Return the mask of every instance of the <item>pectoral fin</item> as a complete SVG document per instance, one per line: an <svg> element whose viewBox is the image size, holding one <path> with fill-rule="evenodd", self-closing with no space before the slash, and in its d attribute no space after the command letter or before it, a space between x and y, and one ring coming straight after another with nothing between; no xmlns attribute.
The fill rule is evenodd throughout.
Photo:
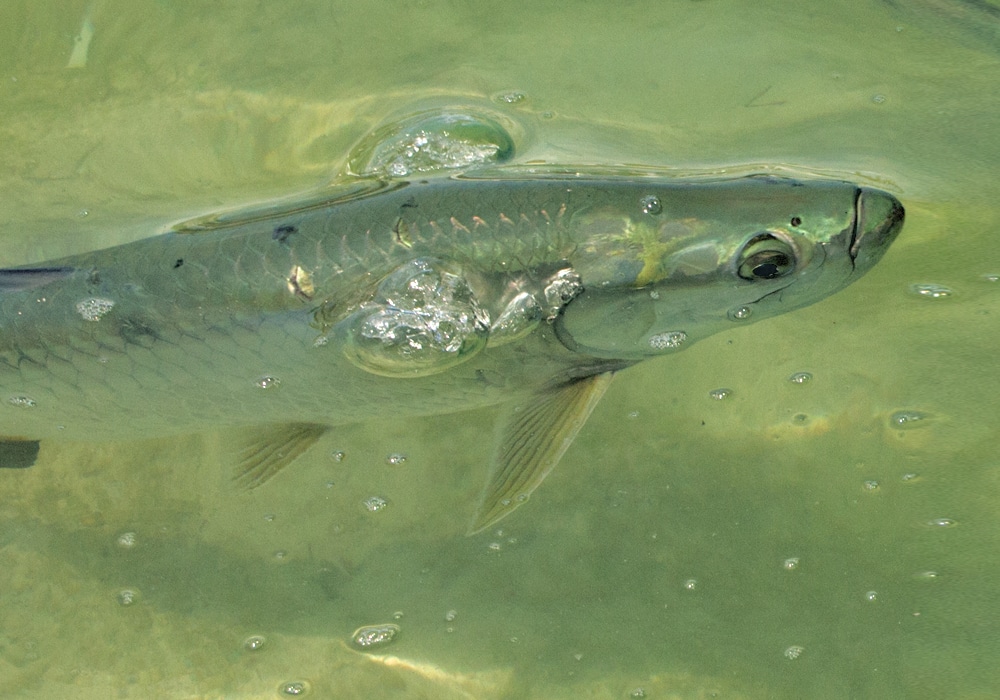
<svg viewBox="0 0 1000 700"><path fill-rule="evenodd" d="M257 431L251 439L247 440L238 454L238 463L234 481L245 490L254 489L267 481L311 447L327 431L327 426L307 423L296 423L265 428Z"/></svg>
<svg viewBox="0 0 1000 700"><path fill-rule="evenodd" d="M490 475L477 512L467 534L473 534L488 527L507 515L524 502L541 483L566 451L609 385L613 372L607 372L571 382L537 394L531 403L514 407L506 416L501 429L500 440L492 459Z"/></svg>

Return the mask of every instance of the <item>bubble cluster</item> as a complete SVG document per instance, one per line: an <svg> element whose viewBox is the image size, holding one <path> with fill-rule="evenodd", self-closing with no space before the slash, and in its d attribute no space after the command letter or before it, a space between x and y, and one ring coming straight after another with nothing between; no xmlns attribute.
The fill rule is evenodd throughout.
<svg viewBox="0 0 1000 700"><path fill-rule="evenodd" d="M305 681L290 681L282 684L279 688L279 692L284 695L295 696L304 695L309 692L309 684Z"/></svg>
<svg viewBox="0 0 1000 700"><path fill-rule="evenodd" d="M792 660L798 659L802 654L805 650L804 647L797 645L793 645L788 647L784 650L783 654L787 659Z"/></svg>
<svg viewBox="0 0 1000 700"><path fill-rule="evenodd" d="M659 351L680 348L687 339L687 334L682 331L668 331L650 336L648 341L649 345L652 349Z"/></svg>
<svg viewBox="0 0 1000 700"><path fill-rule="evenodd" d="M119 605L125 607L131 606L137 602L138 592L133 589L122 589L116 594L116 598Z"/></svg>
<svg viewBox="0 0 1000 700"><path fill-rule="evenodd" d="M373 175L395 178L446 171L452 169L506 162L513 156L515 148L514 140L502 123L505 119L497 114L471 110L451 110L447 109L422 112L377 128L353 150L348 162L349 172L358 175Z"/></svg>
<svg viewBox="0 0 1000 700"><path fill-rule="evenodd" d="M911 292L919 297L931 299L941 299L949 297L954 294L953 290L946 286L934 283L919 283L910 286Z"/></svg>
<svg viewBox="0 0 1000 700"><path fill-rule="evenodd" d="M394 641L400 632L400 626L390 623L374 625L360 627L352 634L351 639L352 644L358 648L366 651L386 646Z"/></svg>
<svg viewBox="0 0 1000 700"><path fill-rule="evenodd" d="M489 315L480 306L467 281L457 270L437 259L420 257L399 267L382 281L373 300L364 304L342 323L348 336L344 346L345 355L357 366L371 373L389 377L424 376L440 372L468 359L485 347L490 329Z"/></svg>
<svg viewBox="0 0 1000 700"><path fill-rule="evenodd" d="M388 501L384 498L379 496L371 496L364 500L363 502L368 511L375 512L382 510L388 505Z"/></svg>
<svg viewBox="0 0 1000 700"><path fill-rule="evenodd" d="M120 534L116 539L116 544L123 549L131 549L137 544L137 536L135 532L129 531Z"/></svg>
<svg viewBox="0 0 1000 700"><path fill-rule="evenodd" d="M35 400L29 396L19 395L8 397L7 402L11 405L18 408L33 408L37 405Z"/></svg>
<svg viewBox="0 0 1000 700"><path fill-rule="evenodd" d="M279 378L271 376L263 376L254 381L255 386L261 389L274 389L281 385L281 381Z"/></svg>
<svg viewBox="0 0 1000 700"><path fill-rule="evenodd" d="M95 322L108 313L116 303L112 300L94 297L79 300L75 306L76 310L84 320Z"/></svg>
<svg viewBox="0 0 1000 700"><path fill-rule="evenodd" d="M407 459L407 455L402 453L392 453L386 456L386 460L387 464L396 466L401 465L405 463Z"/></svg>

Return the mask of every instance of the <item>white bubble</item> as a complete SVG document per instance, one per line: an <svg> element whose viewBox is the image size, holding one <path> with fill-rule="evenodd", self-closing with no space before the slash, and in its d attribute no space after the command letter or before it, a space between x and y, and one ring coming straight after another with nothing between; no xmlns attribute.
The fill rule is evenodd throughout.
<svg viewBox="0 0 1000 700"><path fill-rule="evenodd" d="M92 297L84 299L76 303L75 307L78 313L87 321L97 321L111 310L114 306L115 302L108 299Z"/></svg>
<svg viewBox="0 0 1000 700"><path fill-rule="evenodd" d="M687 340L687 334L682 331L668 331L651 336L648 341L650 347L655 350L665 350L678 348Z"/></svg>

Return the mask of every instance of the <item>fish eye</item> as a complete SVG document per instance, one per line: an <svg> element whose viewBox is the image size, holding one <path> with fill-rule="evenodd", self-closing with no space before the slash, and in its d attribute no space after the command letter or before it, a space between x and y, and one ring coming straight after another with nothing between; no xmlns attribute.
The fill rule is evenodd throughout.
<svg viewBox="0 0 1000 700"><path fill-rule="evenodd" d="M737 273L741 278L749 280L768 279L773 279L787 275L794 271L796 258L795 251L790 243L770 233L761 233L750 239L739 254L737 265Z"/></svg>

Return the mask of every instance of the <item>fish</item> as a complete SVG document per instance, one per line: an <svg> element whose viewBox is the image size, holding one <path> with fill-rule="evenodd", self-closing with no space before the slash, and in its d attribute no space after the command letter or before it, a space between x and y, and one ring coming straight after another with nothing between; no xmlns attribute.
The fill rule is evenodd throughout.
<svg viewBox="0 0 1000 700"><path fill-rule="evenodd" d="M110 248L0 271L0 467L25 468L35 464L43 440L126 440L241 428L253 435L234 448L233 480L241 489L256 489L285 468L335 426L497 407L498 425L486 482L467 532L480 532L525 503L573 442L616 374L639 362L679 352L715 333L808 306L843 289L877 264L902 227L905 208L891 193L843 181L758 175L680 178L668 173L597 168L501 167L419 179L352 178L310 194L200 217L153 236Z"/></svg>

